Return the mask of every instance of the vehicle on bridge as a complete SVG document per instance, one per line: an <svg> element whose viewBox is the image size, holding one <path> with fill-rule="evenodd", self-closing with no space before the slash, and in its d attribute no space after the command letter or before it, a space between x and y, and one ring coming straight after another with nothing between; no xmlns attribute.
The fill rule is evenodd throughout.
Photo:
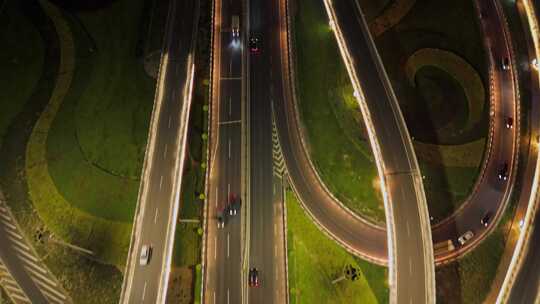
<svg viewBox="0 0 540 304"><path fill-rule="evenodd" d="M505 120L505 124L506 128L511 129L513 126L513 118L511 117L507 117Z"/></svg>
<svg viewBox="0 0 540 304"><path fill-rule="evenodd" d="M252 36L251 36L249 40L249 48L252 53L259 53L260 49L259 44L260 44L260 40L258 37Z"/></svg>
<svg viewBox="0 0 540 304"><path fill-rule="evenodd" d="M251 268L249 271L248 280L249 286L252 287L259 287L260 285L259 277L257 268Z"/></svg>
<svg viewBox="0 0 540 304"><path fill-rule="evenodd" d="M240 209L241 203L240 199L237 195L233 194L231 194L229 198L229 202L227 206L228 211L230 215L236 215L237 213Z"/></svg>
<svg viewBox="0 0 540 304"><path fill-rule="evenodd" d="M458 241L461 246L465 245L466 242L473 238L474 234L473 232L469 230L469 231L466 232L458 238Z"/></svg>
<svg viewBox="0 0 540 304"><path fill-rule="evenodd" d="M224 210L218 210L217 213L217 217L216 215L217 221L217 226L220 230L220 228L224 228L225 224L226 224L227 220L228 213Z"/></svg>
<svg viewBox="0 0 540 304"><path fill-rule="evenodd" d="M492 212L487 212L483 217L481 220L481 224L485 227L487 227L488 226L492 216Z"/></svg>
<svg viewBox="0 0 540 304"><path fill-rule="evenodd" d="M152 251L152 246L148 245L143 245L141 249L140 256L140 265L143 266L148 265L151 257Z"/></svg>
<svg viewBox="0 0 540 304"><path fill-rule="evenodd" d="M234 15L232 16L231 25L231 30L233 38L236 38L240 36L240 19L238 15Z"/></svg>
<svg viewBox="0 0 540 304"><path fill-rule="evenodd" d="M498 173L498 179L501 180L506 181L508 178L508 163L506 162L500 166Z"/></svg>

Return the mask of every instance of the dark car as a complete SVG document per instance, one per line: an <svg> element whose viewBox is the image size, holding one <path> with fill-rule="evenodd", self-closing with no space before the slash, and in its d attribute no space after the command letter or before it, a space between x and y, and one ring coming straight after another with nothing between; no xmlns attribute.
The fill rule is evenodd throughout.
<svg viewBox="0 0 540 304"><path fill-rule="evenodd" d="M507 117L505 120L505 124L506 128L511 129L513 126L513 118L511 117Z"/></svg>
<svg viewBox="0 0 540 304"><path fill-rule="evenodd" d="M488 226L492 216L492 213L491 212L487 212L483 217L481 220L481 224L486 227Z"/></svg>
<svg viewBox="0 0 540 304"><path fill-rule="evenodd" d="M505 58L502 58L501 62L501 66L503 70L509 70L510 68L510 62L508 57L503 57Z"/></svg>
<svg viewBox="0 0 540 304"><path fill-rule="evenodd" d="M251 268L249 271L248 282L250 287L259 287L260 283L259 281L258 272L257 268Z"/></svg>
<svg viewBox="0 0 540 304"><path fill-rule="evenodd" d="M508 178L508 163L504 163L500 168L498 172L498 179L501 180L506 181Z"/></svg>
<svg viewBox="0 0 540 304"><path fill-rule="evenodd" d="M227 212L224 211L226 210L218 210L217 215L217 227L220 228L224 228L225 225L227 220Z"/></svg>
<svg viewBox="0 0 540 304"><path fill-rule="evenodd" d="M249 40L249 48L252 53L258 53L260 50L260 45L259 47L260 41L261 40L257 37L252 36Z"/></svg>
<svg viewBox="0 0 540 304"><path fill-rule="evenodd" d="M240 205L241 205L240 199L237 195L231 194L230 198L229 199L228 210L230 215L236 215L240 209Z"/></svg>

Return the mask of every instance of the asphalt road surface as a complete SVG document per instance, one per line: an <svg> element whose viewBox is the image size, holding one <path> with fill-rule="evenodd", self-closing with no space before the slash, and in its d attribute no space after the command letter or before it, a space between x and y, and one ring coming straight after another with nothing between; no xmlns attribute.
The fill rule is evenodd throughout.
<svg viewBox="0 0 540 304"><path fill-rule="evenodd" d="M279 28L279 1L250 0L249 10L250 26L251 35L260 39L259 52L250 54L250 93L249 97L250 107L250 153L251 163L250 182L251 186L249 243L250 249L249 268L256 267L259 271L260 286L249 290L249 303L285 303L285 267L284 263L285 255L283 244L281 184L280 179L274 177L273 163L272 120L272 102L283 97L281 90Z"/></svg>
<svg viewBox="0 0 540 304"><path fill-rule="evenodd" d="M240 1L223 1L217 0L215 4L214 37L214 57L212 109L212 143L211 150L215 151L212 155L209 179L209 203L207 217L206 263L204 303L241 303L242 289L241 272L242 268L241 223L242 208L234 215L227 215L227 209L233 196L241 198L241 180L242 134L241 129L243 116L241 104L242 100L243 78L242 60L243 52L241 44L242 38L233 38L231 30L231 21L233 15L241 16L241 8ZM217 228L217 214L224 211L226 215L226 220L223 228Z"/></svg>
<svg viewBox="0 0 540 304"><path fill-rule="evenodd" d="M191 52L193 39L195 32L198 2L193 0L185 1L171 1L166 34L166 42L165 55L169 59L161 66L164 79L160 86L162 103L157 122L153 156L149 161L149 178L146 182L148 189L145 196L141 197L142 210L139 234L134 236L137 240L131 249L135 251L130 261L133 272L126 277L128 288L124 288L125 293L123 297L125 303L158 303L160 285L165 283L164 277L169 266L165 258L167 239L170 233L174 233L170 220L175 208L179 202L176 196L178 190L172 181L178 173L175 164L181 153L182 143L185 138L185 130L187 123L182 115L185 101L184 97L190 78L188 74L188 57ZM152 254L148 265L139 265L139 255L143 245L148 245L152 247Z"/></svg>

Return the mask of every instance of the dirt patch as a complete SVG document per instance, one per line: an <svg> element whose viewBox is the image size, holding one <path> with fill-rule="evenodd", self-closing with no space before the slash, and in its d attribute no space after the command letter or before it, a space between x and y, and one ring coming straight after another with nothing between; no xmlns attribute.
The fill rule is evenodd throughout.
<svg viewBox="0 0 540 304"><path fill-rule="evenodd" d="M180 268L172 268L170 275L169 284L167 295L166 304L184 304L193 303L193 294L194 272L192 268L186 267Z"/></svg>

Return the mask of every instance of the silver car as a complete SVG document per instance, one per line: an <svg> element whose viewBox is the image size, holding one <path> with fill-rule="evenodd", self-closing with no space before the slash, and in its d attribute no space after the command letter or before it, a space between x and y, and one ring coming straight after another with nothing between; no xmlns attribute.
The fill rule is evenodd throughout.
<svg viewBox="0 0 540 304"><path fill-rule="evenodd" d="M461 236L458 239L459 244L462 246L469 240L472 238L473 238L474 234L472 231L468 231Z"/></svg>
<svg viewBox="0 0 540 304"><path fill-rule="evenodd" d="M143 245L140 254L140 265L143 266L147 265L149 263L151 256L152 251L152 247L148 245Z"/></svg>

